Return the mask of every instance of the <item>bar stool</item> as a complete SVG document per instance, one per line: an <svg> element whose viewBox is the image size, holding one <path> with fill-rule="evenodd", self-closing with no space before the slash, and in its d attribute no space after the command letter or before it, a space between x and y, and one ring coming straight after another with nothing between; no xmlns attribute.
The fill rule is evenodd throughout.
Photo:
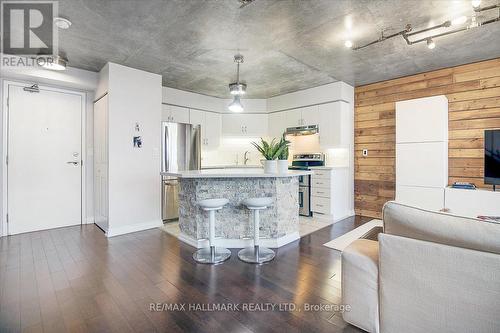
<svg viewBox="0 0 500 333"><path fill-rule="evenodd" d="M253 211L254 215L253 219L254 225L254 245L252 249L252 247L243 249L238 252L239 259L245 262L250 263L260 264L271 261L275 256L275 252L268 248L259 246L260 241L259 237L260 210L265 209L272 204L272 198L268 197L264 197L260 198L249 198L243 201L243 203L249 210Z"/></svg>
<svg viewBox="0 0 500 333"><path fill-rule="evenodd" d="M221 263L230 258L231 254L230 250L226 248L216 247L214 242L215 238L215 211L223 208L229 201L228 199L220 198L214 199L207 199L198 201L197 204L205 211L209 211L209 248L203 248L198 250L193 254L193 258L196 262L204 264L217 264Z"/></svg>

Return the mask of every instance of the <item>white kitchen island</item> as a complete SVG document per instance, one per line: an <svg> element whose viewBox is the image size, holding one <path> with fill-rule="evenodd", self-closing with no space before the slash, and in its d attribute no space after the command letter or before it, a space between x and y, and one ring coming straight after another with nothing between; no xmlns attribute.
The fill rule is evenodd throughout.
<svg viewBox="0 0 500 333"><path fill-rule="evenodd" d="M244 199L254 197L273 197L273 204L261 212L260 221L261 246L276 248L299 239L299 216L298 177L310 175L311 171L291 170L283 174L265 174L262 169L209 169L162 173L163 176L178 177L180 186L179 195L179 225L181 233L179 239L196 247L203 247L208 244L204 239L208 238L208 215L198 207L197 202L204 199L215 198L225 198L230 201L223 209L216 212L216 245L231 248L240 248L252 245L253 225L250 221L250 211L241 203Z"/></svg>

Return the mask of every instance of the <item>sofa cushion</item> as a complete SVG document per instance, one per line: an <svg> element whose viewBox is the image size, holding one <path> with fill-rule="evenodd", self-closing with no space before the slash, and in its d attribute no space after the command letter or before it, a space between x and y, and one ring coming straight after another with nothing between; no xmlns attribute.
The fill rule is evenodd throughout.
<svg viewBox="0 0 500 333"><path fill-rule="evenodd" d="M369 332L378 332L379 323L378 316L378 267L379 249L378 242L364 239L359 239L350 244L342 253L342 303L350 306L350 310L343 312L343 319L348 322Z"/></svg>
<svg viewBox="0 0 500 333"><path fill-rule="evenodd" d="M454 246L500 254L500 223L492 222L471 218L458 216L445 213L430 211L405 205L391 201L385 204L383 210L383 217L384 233Z"/></svg>

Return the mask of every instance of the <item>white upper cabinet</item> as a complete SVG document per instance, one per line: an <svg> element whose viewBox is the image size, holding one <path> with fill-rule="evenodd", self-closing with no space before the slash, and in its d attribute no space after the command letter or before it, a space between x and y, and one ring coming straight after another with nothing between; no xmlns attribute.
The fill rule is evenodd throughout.
<svg viewBox="0 0 500 333"><path fill-rule="evenodd" d="M268 114L222 114L222 131L223 135L230 136L241 136L258 137L267 136L268 132Z"/></svg>
<svg viewBox="0 0 500 333"><path fill-rule="evenodd" d="M189 110L190 118L190 123L194 125L194 126L201 125L201 134L202 148L207 149L215 149L220 146L221 128L221 115L217 113L197 110L193 110Z"/></svg>
<svg viewBox="0 0 500 333"><path fill-rule="evenodd" d="M280 138L285 130L283 112L273 112L275 113L270 113L268 117L268 133L271 138Z"/></svg>
<svg viewBox="0 0 500 333"><path fill-rule="evenodd" d="M202 126L202 137L205 132L204 138L205 136L206 142L205 144L207 149L213 149L218 148L220 144L221 132L221 115L217 113L211 112L205 112L205 125L204 130Z"/></svg>
<svg viewBox="0 0 500 333"><path fill-rule="evenodd" d="M293 127L302 126L302 114L301 109L291 109L293 110L282 111L282 125L284 131L285 129L289 127Z"/></svg>
<svg viewBox="0 0 500 333"><path fill-rule="evenodd" d="M189 109L187 108L170 105L164 104L162 104L162 121L172 122L179 123L189 123Z"/></svg>
<svg viewBox="0 0 500 333"><path fill-rule="evenodd" d="M325 148L348 145L352 144L353 128L353 120L349 104L338 101L319 105L318 109L319 121L320 145Z"/></svg>
<svg viewBox="0 0 500 333"><path fill-rule="evenodd" d="M319 106L315 105L317 106L310 106L301 108L301 119L302 125L306 126L307 125L318 125L320 121L319 112Z"/></svg>
<svg viewBox="0 0 500 333"><path fill-rule="evenodd" d="M205 111L196 110L192 109L189 109L190 121L189 123L196 126L197 125L202 125L204 128L205 122Z"/></svg>

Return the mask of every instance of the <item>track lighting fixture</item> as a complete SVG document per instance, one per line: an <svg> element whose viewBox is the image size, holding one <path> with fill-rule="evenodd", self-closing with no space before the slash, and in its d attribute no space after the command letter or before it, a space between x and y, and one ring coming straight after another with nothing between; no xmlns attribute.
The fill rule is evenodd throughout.
<svg viewBox="0 0 500 333"><path fill-rule="evenodd" d="M353 50L358 50L384 41L397 36L402 36L408 45L412 45L422 42L426 42L429 49L433 49L435 46L434 40L437 38L464 31L500 21L500 12L494 17L490 19L483 19L480 23L477 17L477 13L488 11L500 8L500 4L483 7L480 6L481 2L480 0L473 0L471 2L474 12L470 19L470 24L464 26L468 19L468 16L461 16L454 19L445 21L438 25L416 31L414 31L411 25L407 24L404 30L394 33L388 36L384 35L383 31L378 39L360 46L352 47ZM433 32L437 32L439 29L452 27L453 26L459 26L459 27L449 30L431 35L428 35ZM425 33L427 36L421 36ZM347 48L347 40L345 45Z"/></svg>
<svg viewBox="0 0 500 333"><path fill-rule="evenodd" d="M427 47L430 49L434 49L436 45L432 38L428 38L426 44L427 42Z"/></svg>

